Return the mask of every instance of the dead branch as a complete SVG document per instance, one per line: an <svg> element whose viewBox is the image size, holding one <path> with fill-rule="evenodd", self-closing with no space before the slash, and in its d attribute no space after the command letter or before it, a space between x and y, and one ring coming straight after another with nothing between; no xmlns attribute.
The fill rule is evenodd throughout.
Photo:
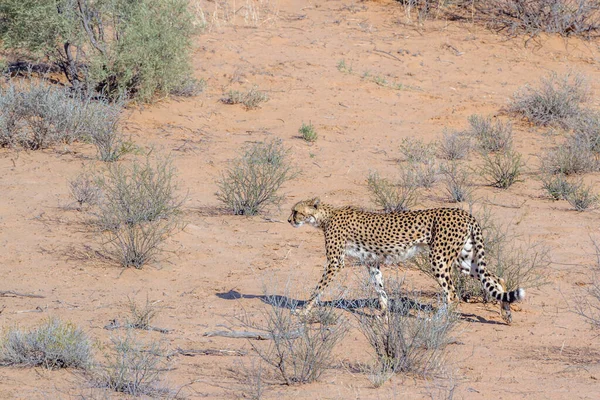
<svg viewBox="0 0 600 400"><path fill-rule="evenodd" d="M203 336L212 337L218 336L222 337L235 338L249 339L262 340L273 340L274 338L272 334L267 332L236 331L210 331L204 333ZM286 339L294 339L299 337L303 334L303 330L297 330L292 332L285 336Z"/></svg>
<svg viewBox="0 0 600 400"><path fill-rule="evenodd" d="M185 356L193 357L197 355L225 356L244 356L248 353L242 350L236 350L214 349L182 349L178 347L175 353Z"/></svg>
<svg viewBox="0 0 600 400"><path fill-rule="evenodd" d="M45 298L45 296L32 294L21 293L13 291L0 291L0 297L11 297L9 296L16 297L20 297L39 298Z"/></svg>

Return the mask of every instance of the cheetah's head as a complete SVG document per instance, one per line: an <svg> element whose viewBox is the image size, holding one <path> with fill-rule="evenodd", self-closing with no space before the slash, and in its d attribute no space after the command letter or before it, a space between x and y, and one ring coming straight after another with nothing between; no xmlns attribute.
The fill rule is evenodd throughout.
<svg viewBox="0 0 600 400"><path fill-rule="evenodd" d="M301 226L305 223L318 227L319 212L320 198L314 198L307 200L301 201L297 203L292 207L292 211L288 221L291 225L297 228Z"/></svg>

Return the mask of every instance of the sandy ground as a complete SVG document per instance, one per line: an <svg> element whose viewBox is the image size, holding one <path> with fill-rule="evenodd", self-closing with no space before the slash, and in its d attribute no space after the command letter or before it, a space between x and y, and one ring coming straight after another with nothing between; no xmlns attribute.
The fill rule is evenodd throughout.
<svg viewBox="0 0 600 400"><path fill-rule="evenodd" d="M395 1L281 1L277 3L245 3L235 17L210 13L215 3L200 3L210 28L198 36L193 58L196 77L207 79L207 90L195 98L165 100L153 105L129 109L124 128L137 144L173 154L181 194L186 196L183 213L188 226L167 243L168 253L143 270L123 269L96 256L100 243L85 223L85 214L66 207L71 201L66 183L86 167L101 167L91 146L79 145L37 152L0 149L0 274L1 290L39 294L45 298L1 297L0 327L30 327L53 315L77 323L99 343L108 343L112 333L102 328L111 320L127 315L127 297L157 301L162 308L154 324L172 331L141 334L144 338L163 339L169 348L243 350L252 354L246 340L201 336L205 332L233 325L241 309L254 316L264 309L263 286L282 296L288 283L297 298L305 298L321 274L324 257L322 233L309 227L294 230L286 221L291 204L314 195L332 204L372 206L365 180L371 169L389 177L399 174L398 149L403 138L420 138L427 142L441 139L444 128L465 129L469 114L497 115L517 89L553 71L562 73L573 70L585 74L597 92L600 75L598 43L545 37L530 41L497 35L473 24L447 21L410 23ZM463 304L457 344L450 345L445 377L429 380L399 376L375 389L366 374L350 367L359 362L369 362L371 353L361 333L354 326L335 351L334 366L317 383L294 387L267 385L265 398L348 399L445 398L453 387L455 398L473 399L504 398L551 399L598 398L600 373L599 337L582 318L572 312L578 294L590 283L595 256L591 238L598 238L598 212L576 213L565 203L545 199L535 175L540 154L560 141L560 137L550 136L514 119L515 147L528 162L524 180L505 191L489 187L477 176L476 197L521 240L540 241L549 248L552 262L545 273L549 284L530 291L511 327L502 323L497 305ZM280 137L303 174L283 187L287 197L282 206L254 218L217 213L216 178L245 144ZM243 398L237 365L251 363L251 356L176 356L167 377L173 387L183 387L179 395L191 398ZM0 372L0 398L101 398L74 372L3 368ZM219 101L228 90L246 90L254 86L267 92L270 100L254 111ZM425 193L419 207L448 206L441 182ZM406 273L411 286L428 291L438 290L434 281L417 272ZM302 122L312 122L320 136L314 145L304 142L296 133ZM349 269L337 284L357 285L361 274ZM386 86L362 77L367 70L371 76L386 78ZM352 72L342 72L336 67L342 59ZM476 170L480 158L473 156L468 162ZM597 183L598 175L585 175L586 182ZM592 96L591 107L598 107L597 96ZM394 267L383 272L394 275Z"/></svg>

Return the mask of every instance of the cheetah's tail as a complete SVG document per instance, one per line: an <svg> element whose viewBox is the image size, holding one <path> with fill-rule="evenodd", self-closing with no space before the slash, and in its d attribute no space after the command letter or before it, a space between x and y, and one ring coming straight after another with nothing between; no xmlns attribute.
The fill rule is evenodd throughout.
<svg viewBox="0 0 600 400"><path fill-rule="evenodd" d="M500 301L508 303L511 303L523 300L525 297L525 290L522 288L515 289L517 290L502 293Z"/></svg>

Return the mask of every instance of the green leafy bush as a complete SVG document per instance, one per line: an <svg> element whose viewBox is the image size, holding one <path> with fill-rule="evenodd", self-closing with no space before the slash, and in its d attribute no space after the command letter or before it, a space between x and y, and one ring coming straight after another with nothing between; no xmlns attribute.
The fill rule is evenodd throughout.
<svg viewBox="0 0 600 400"><path fill-rule="evenodd" d="M95 88L111 98L117 98L126 93L142 101L150 101L155 94L162 95L177 91L186 86L191 74L191 67L189 59L193 29L188 0L141 0L137 1L117 0L113 1L73 0L4 0L0 5L0 39L6 49L24 51L34 58L43 58L58 67L74 88Z"/></svg>

